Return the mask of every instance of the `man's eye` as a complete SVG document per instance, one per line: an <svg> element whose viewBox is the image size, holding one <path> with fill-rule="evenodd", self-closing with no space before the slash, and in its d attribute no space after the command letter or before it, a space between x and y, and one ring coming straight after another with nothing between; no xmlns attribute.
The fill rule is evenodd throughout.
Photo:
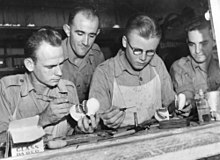
<svg viewBox="0 0 220 160"><path fill-rule="evenodd" d="M140 49L135 49L133 50L134 54L142 54L143 51Z"/></svg>
<svg viewBox="0 0 220 160"><path fill-rule="evenodd" d="M47 66L48 69L51 69L55 67L56 66Z"/></svg>
<svg viewBox="0 0 220 160"><path fill-rule="evenodd" d="M91 38L95 38L97 36L95 34L91 34L90 37Z"/></svg>
<svg viewBox="0 0 220 160"><path fill-rule="evenodd" d="M81 32L77 32L77 35L82 36L84 34Z"/></svg>
<svg viewBox="0 0 220 160"><path fill-rule="evenodd" d="M188 45L189 46L194 46L194 43L189 42Z"/></svg>
<svg viewBox="0 0 220 160"><path fill-rule="evenodd" d="M204 42L203 41L202 46L204 46L208 45L208 42Z"/></svg>

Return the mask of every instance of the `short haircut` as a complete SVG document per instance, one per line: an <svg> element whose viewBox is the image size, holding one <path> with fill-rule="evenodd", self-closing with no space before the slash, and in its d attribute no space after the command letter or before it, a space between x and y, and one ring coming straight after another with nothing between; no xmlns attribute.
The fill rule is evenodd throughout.
<svg viewBox="0 0 220 160"><path fill-rule="evenodd" d="M127 36L134 30L138 31L139 35L144 38L147 39L156 37L161 38L161 31L160 27L157 22L153 18L148 16L148 15L143 14L139 14L130 18L127 23L125 29L125 35Z"/></svg>
<svg viewBox="0 0 220 160"><path fill-rule="evenodd" d="M206 28L211 29L211 24L210 22L206 20L204 16L196 16L198 17L193 17L186 25L185 30L188 34L189 31L198 30L204 29Z"/></svg>
<svg viewBox="0 0 220 160"><path fill-rule="evenodd" d="M35 63L37 59L36 55L36 52L42 43L45 42L53 46L61 46L62 42L62 38L61 34L51 27L46 27L39 29L39 30L31 35L27 41L24 48L25 58L32 58Z"/></svg>
<svg viewBox="0 0 220 160"><path fill-rule="evenodd" d="M73 20L78 13L81 12L87 17L89 18L92 17L97 17L99 20L99 15L96 9L91 5L84 5L82 6L78 6L76 7L70 12L68 20L68 25L72 25L73 21Z"/></svg>

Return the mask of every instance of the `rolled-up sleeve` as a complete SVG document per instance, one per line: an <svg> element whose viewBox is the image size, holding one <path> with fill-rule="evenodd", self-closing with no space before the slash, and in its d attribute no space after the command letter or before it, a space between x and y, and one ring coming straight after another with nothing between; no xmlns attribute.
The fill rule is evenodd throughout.
<svg viewBox="0 0 220 160"><path fill-rule="evenodd" d="M174 87L175 91L179 94L179 93L183 93L185 94L187 99L192 99L194 95L194 87L192 81L192 76L191 78L189 72L186 72L183 64L181 65L179 61L177 61L171 66L170 73L171 77Z"/></svg>
<svg viewBox="0 0 220 160"><path fill-rule="evenodd" d="M110 88L108 81L108 77L101 68L97 67L95 71L93 76L90 88L89 98L96 98L100 103L100 107L99 112L102 113L111 107L111 99Z"/></svg>

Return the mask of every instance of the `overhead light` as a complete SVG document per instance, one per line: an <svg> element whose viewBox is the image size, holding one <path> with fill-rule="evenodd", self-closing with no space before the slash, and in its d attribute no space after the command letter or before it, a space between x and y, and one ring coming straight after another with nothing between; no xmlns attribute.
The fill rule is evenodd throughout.
<svg viewBox="0 0 220 160"><path fill-rule="evenodd" d="M209 21L210 19L210 11L209 10L204 14L206 15L204 15L206 20Z"/></svg>
<svg viewBox="0 0 220 160"><path fill-rule="evenodd" d="M120 25L116 24L111 28L120 28Z"/></svg>

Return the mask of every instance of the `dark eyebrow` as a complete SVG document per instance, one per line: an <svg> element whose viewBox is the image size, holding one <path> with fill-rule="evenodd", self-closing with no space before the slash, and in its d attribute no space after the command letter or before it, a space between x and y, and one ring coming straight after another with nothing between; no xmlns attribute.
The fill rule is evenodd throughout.
<svg viewBox="0 0 220 160"><path fill-rule="evenodd" d="M65 60L64 60L58 64L52 65L45 65L45 67L54 67L58 65L62 65L63 64Z"/></svg>
<svg viewBox="0 0 220 160"><path fill-rule="evenodd" d="M187 39L187 43L190 43L195 44L195 43L188 40Z"/></svg>
<svg viewBox="0 0 220 160"><path fill-rule="evenodd" d="M75 30L75 32L79 32L84 33L86 32L79 30Z"/></svg>
<svg viewBox="0 0 220 160"><path fill-rule="evenodd" d="M199 43L205 43L209 41L207 40L205 40Z"/></svg>
<svg viewBox="0 0 220 160"><path fill-rule="evenodd" d="M85 32L81 30L75 30L75 32L80 32L84 34L85 34ZM95 32L91 32L93 33L89 33L89 35L97 35L97 33Z"/></svg>
<svg viewBox="0 0 220 160"><path fill-rule="evenodd" d="M97 35L97 33L88 33L91 35Z"/></svg>

